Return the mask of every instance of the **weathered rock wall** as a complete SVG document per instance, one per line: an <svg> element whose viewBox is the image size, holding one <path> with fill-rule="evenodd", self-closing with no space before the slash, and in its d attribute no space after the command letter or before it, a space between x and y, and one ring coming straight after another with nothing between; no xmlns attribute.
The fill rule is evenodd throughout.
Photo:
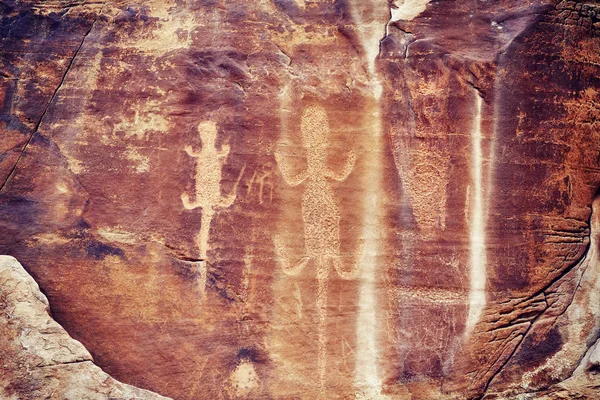
<svg viewBox="0 0 600 400"><path fill-rule="evenodd" d="M0 376L0 395L7 400L65 399L74 400L84 399L97 400L109 399L118 400L132 399L167 400L165 397L118 382L109 376L96 366L90 354L81 343L71 338L65 330L51 318L47 298L41 293L37 284L14 258L9 256L0 256L0 333L0 361L2 365Z"/></svg>
<svg viewBox="0 0 600 400"><path fill-rule="evenodd" d="M591 347L598 337L597 191L600 186L598 117L600 112L600 6L596 1L506 0L491 2L421 1L285 0L246 2L162 0L133 3L118 1L71 3L60 1L4 2L0 28L1 136L0 251L18 258L49 297L56 320L88 348L99 365L117 379L178 399L215 398L473 398L574 390L595 390Z"/></svg>

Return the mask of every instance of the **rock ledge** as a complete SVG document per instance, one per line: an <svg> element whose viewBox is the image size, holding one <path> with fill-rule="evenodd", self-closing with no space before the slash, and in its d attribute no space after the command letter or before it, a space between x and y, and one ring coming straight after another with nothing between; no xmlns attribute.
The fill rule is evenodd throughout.
<svg viewBox="0 0 600 400"><path fill-rule="evenodd" d="M14 257L0 255L0 398L9 400L48 399L98 400L103 399L129 399L166 400L166 397L116 381L94 364L93 358L85 347L79 342L75 340L51 317L48 300L41 292L38 285Z"/></svg>

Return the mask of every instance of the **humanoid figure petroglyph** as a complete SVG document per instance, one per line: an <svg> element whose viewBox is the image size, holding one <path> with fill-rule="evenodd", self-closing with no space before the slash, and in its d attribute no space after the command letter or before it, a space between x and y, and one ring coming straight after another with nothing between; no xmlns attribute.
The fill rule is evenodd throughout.
<svg viewBox="0 0 600 400"><path fill-rule="evenodd" d="M326 165L329 129L326 111L321 106L310 106L304 109L301 119L301 139L307 153L307 169L299 174L292 174L287 167L280 153L274 153L283 177L287 184L293 187L305 183L302 198L302 214L304 226L305 248L306 254L293 265L290 262L289 251L283 245L279 236L275 235L274 240L275 250L282 269L286 274L294 276L300 273L310 260L315 260L317 272L317 307L319 315L319 367L321 390L322 396L325 385L326 345L327 283L330 267L332 263L338 275L344 279L355 279L359 273L359 263L354 263L348 271L343 269L340 253L340 236L339 232L340 214L329 180L344 181L349 175L355 165L355 153L350 151L340 172L336 173Z"/></svg>
<svg viewBox="0 0 600 400"><path fill-rule="evenodd" d="M230 149L228 144L223 144L220 151L216 149L215 144L217 133L216 123L210 121L199 123L197 129L202 142L202 148L200 152L195 152L189 144L184 149L189 156L196 158L195 197L191 202L187 193L182 194L181 198L185 209L191 210L200 207L202 208L200 230L195 241L199 249L201 261L200 276L200 290L201 298L205 298L205 292L207 276L207 267L206 262L210 225L217 209L230 207L235 200L237 187L240 179L237 180L231 193L225 196L221 195L220 183L222 176L222 168ZM239 178L245 172L243 167Z"/></svg>

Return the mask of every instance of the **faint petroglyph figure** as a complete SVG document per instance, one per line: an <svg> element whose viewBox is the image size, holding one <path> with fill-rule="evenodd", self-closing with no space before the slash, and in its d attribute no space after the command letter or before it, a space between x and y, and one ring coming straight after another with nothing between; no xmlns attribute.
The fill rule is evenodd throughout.
<svg viewBox="0 0 600 400"><path fill-rule="evenodd" d="M304 109L301 119L301 134L302 144L307 153L307 169L297 175L290 172L280 153L276 152L275 157L283 177L287 184L293 187L305 183L302 198L302 214L304 226L305 248L306 254L292 265L289 258L290 251L284 247L279 236L275 235L274 240L275 251L282 269L286 274L294 276L300 273L310 260L315 260L317 272L317 307L319 315L319 367L321 390L321 395L324 395L326 358L326 343L327 283L331 261L340 278L353 279L359 275L359 263L354 263L348 271L343 269L340 253L340 235L339 231L340 215L329 180L344 181L353 169L355 162L355 155L353 151L349 152L343 168L337 174L326 165L329 129L327 114L322 106L309 106Z"/></svg>
<svg viewBox="0 0 600 400"><path fill-rule="evenodd" d="M273 194L273 183L271 179L273 174L269 166L267 167L263 166L261 169L260 174L256 168L254 172L250 178L246 180L247 190L245 195L250 196L256 187L258 192L259 204L262 205L267 196L264 194L268 190L268 198L270 203L272 202ZM268 189L264 187L268 186Z"/></svg>
<svg viewBox="0 0 600 400"><path fill-rule="evenodd" d="M209 121L200 123L197 129L203 146L200 152L195 152L189 144L184 149L189 156L196 158L195 195L192 202L186 192L181 197L185 209L191 210L200 207L202 207L200 231L195 240L199 249L201 261L200 270L200 290L201 298L205 298L205 292L207 276L207 253L210 225L217 209L230 207L235 200L237 187L240 179L243 174L245 167L241 171L239 177L234 186L232 192L225 196L221 195L220 183L222 176L222 169L230 149L228 144L223 144L220 151L216 149L215 145L217 134L217 128L214 122Z"/></svg>

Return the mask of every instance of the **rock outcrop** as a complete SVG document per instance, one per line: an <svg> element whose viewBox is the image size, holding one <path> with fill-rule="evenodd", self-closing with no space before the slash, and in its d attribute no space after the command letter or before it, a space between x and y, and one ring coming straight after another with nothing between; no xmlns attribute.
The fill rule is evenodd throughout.
<svg viewBox="0 0 600 400"><path fill-rule="evenodd" d="M0 28L0 252L17 256L51 301L54 318L93 354L95 362L116 379L178 400L251 398L475 399L578 395L592 397L598 392L595 345L600 335L599 294L600 80L600 5L598 1L522 0L475 1L379 0L188 1L4 1Z"/></svg>
<svg viewBox="0 0 600 400"><path fill-rule="evenodd" d="M76 400L129 399L168 400L165 397L121 383L113 379L94 364L92 357L82 344L70 337L64 329L51 318L48 301L34 280L12 256L0 256L0 361L2 370L0 374L0 394L2 399L12 400L63 399Z"/></svg>

